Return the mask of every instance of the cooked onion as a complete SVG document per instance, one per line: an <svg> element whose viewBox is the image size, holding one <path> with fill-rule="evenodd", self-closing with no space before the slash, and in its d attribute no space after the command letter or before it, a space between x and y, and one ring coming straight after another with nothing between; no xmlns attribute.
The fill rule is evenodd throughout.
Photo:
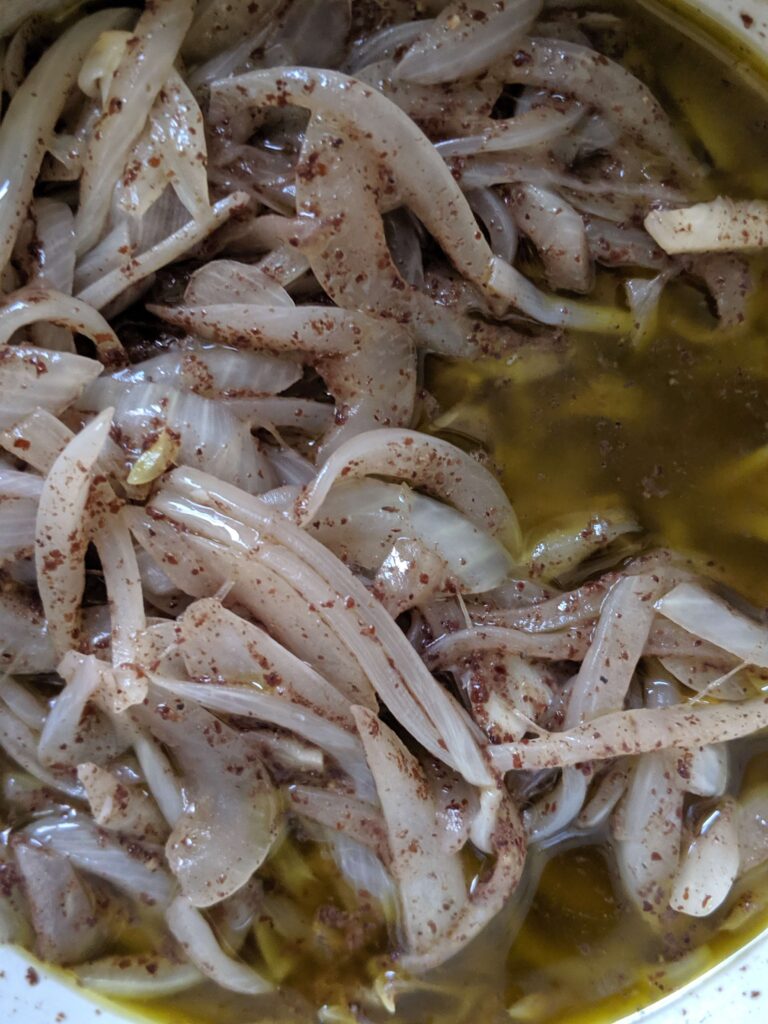
<svg viewBox="0 0 768 1024"><path fill-rule="evenodd" d="M518 427L554 401L552 444L580 417L610 464L603 430L620 422L620 381L652 361L662 300L673 302L672 333L711 350L704 361L733 369L731 347L750 343L757 278L748 253L763 246L763 199L717 199L699 156L711 139L687 140L639 78L629 16L540 1L161 0L80 17L81 0L0 0L0 300L0 819L0 937L74 969L81 984L120 999L238 1004L263 994L262 1017L293 1015L346 1024L357 1014L435 1014L446 996L462 1021L504 1012L484 999L539 886L569 848L598 842L617 895L655 934L647 949L673 953L695 935L684 922L728 905L744 875L766 862L768 792L741 768L768 727L768 633L761 612L706 574L715 564L701 556L645 549L648 509L606 491L583 479L583 504L566 504L582 465L564 466L567 488L520 432L498 437L492 420L514 399ZM751 486L768 450L761 448L717 474L716 487ZM558 1015L564 994L539 990L506 1008L513 1017ZM607 369L591 390L571 400L587 350ZM741 525L753 547L762 535L757 513ZM487 980L466 985L473 963ZM717 329L702 327L706 301Z"/></svg>

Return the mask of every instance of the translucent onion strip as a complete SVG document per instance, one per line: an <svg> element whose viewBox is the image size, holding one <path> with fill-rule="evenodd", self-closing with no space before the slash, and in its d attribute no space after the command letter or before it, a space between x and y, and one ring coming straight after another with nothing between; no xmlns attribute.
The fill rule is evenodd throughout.
<svg viewBox="0 0 768 1024"><path fill-rule="evenodd" d="M441 760L448 760L469 781L487 785L489 772L472 732L459 707L435 681L396 624L345 566L321 545L267 506L203 474L184 469L171 475L174 485L193 499L206 501L226 512L233 511L250 526L268 533L292 555L290 571L284 556L280 573L288 572L290 578L296 578L295 560L300 559L307 567L302 572L324 581L333 606L327 610L339 623L344 622L344 639L370 667L369 671L381 697L396 715L406 718L414 735Z"/></svg>
<svg viewBox="0 0 768 1024"><path fill-rule="evenodd" d="M757 200L735 200L719 197L713 201L679 209L651 211L645 218L644 225L647 231L664 252L671 255L688 253L741 252L757 251L768 246L768 202Z"/></svg>
<svg viewBox="0 0 768 1024"><path fill-rule="evenodd" d="M690 632L731 653L747 664L768 668L768 629L734 610L721 599L695 583L682 583L657 602L657 608L664 616Z"/></svg>
<svg viewBox="0 0 768 1024"><path fill-rule="evenodd" d="M45 321L57 324L84 335L93 341L100 358L105 365L113 367L124 365L127 360L122 344L108 323L87 301L64 294L53 289L34 284L18 290L5 298L0 307L0 345L6 344L17 330L27 325Z"/></svg>
<svg viewBox="0 0 768 1024"><path fill-rule="evenodd" d="M77 647L80 633L80 607L85 580L84 562L88 531L86 508L92 480L93 467L106 441L112 419L112 410L107 410L92 421L82 432L73 438L55 462L44 484L37 516L35 557L39 591L54 644L62 656L72 646Z"/></svg>
<svg viewBox="0 0 768 1024"><path fill-rule="evenodd" d="M627 316L616 310L603 310L546 296L512 266L494 256L483 236L477 231L471 209L451 173L424 134L405 113L383 95L360 82L334 71L286 67L257 71L213 84L212 93L215 98L227 98L241 108L250 103L268 105L291 103L334 118L343 110L343 119L365 135L367 147L375 154L385 154L404 200L439 242L460 272L494 298L513 305L540 322L622 332L627 326Z"/></svg>
<svg viewBox="0 0 768 1024"><path fill-rule="evenodd" d="M447 4L423 34L409 48L396 67L396 75L404 80L426 85L431 85L480 74L513 49L520 38L525 34L541 11L542 0L473 0L471 6L460 1Z"/></svg>
<svg viewBox="0 0 768 1024"><path fill-rule="evenodd" d="M98 241L108 213L113 185L121 176L131 147L144 126L155 98L170 74L181 43L192 20L194 6L191 0L158 0L146 8L135 25L133 37L112 78L102 114L93 129L83 161L83 169L80 187L80 202L76 216L77 252L81 254L89 250Z"/></svg>
<svg viewBox="0 0 768 1024"><path fill-rule="evenodd" d="M10 257L16 237L32 197L35 181L58 120L84 58L102 32L128 26L133 13L125 9L109 9L79 20L54 43L35 66L14 96L0 125L0 271L4 268Z"/></svg>
<svg viewBox="0 0 768 1024"><path fill-rule="evenodd" d="M252 996L270 991L273 986L253 969L225 954L220 947L213 931L201 913L183 896L178 896L169 906L166 916L170 930L190 960L202 974L228 990Z"/></svg>
<svg viewBox="0 0 768 1024"><path fill-rule="evenodd" d="M488 470L454 445L422 433L402 430L377 430L358 435L337 449L322 466L314 482L306 488L296 504L298 522L305 524L314 518L336 480L372 475L380 475L403 479L413 486L422 488L435 496L455 505L469 520L481 529L500 535L515 552L519 543L519 529L514 512L502 488Z"/></svg>
<svg viewBox="0 0 768 1024"><path fill-rule="evenodd" d="M610 713L595 721L561 733L550 733L532 740L493 746L488 749L494 764L501 771L516 769L533 770L558 767L669 748L688 749L710 743L725 742L747 736L768 726L768 698L757 698L752 700L724 705L680 705L658 709L639 709Z"/></svg>
<svg viewBox="0 0 768 1024"><path fill-rule="evenodd" d="M105 307L129 287L143 281L157 271L177 259L227 221L232 214L246 207L249 198L242 192L235 192L213 204L208 215L199 221L192 220L146 251L137 256L124 257L118 265L106 274L83 289L78 296L81 301L99 309Z"/></svg>
<svg viewBox="0 0 768 1024"><path fill-rule="evenodd" d="M161 955L143 954L130 956L122 955L103 958L78 965L74 972L80 982L89 990L117 999L140 1000L152 1000L170 997L198 985L204 981L204 976L193 964L176 962Z"/></svg>

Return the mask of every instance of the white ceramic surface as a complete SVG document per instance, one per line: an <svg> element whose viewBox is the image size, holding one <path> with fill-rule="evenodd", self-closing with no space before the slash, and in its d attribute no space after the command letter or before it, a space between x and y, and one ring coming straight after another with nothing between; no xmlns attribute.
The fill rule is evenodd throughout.
<svg viewBox="0 0 768 1024"><path fill-rule="evenodd" d="M766 1024L768 1020L768 937L768 932L700 978L650 1007L626 1018L616 1024L724 1024ZM33 965L19 950L0 946L0 1013L14 1024L120 1024L137 1019L135 1015L112 1010L104 1001L98 1000L67 984L38 964ZM768 68L768 0L639 0L651 7L665 7L675 14L689 14L704 28L709 20L716 22L737 40L740 57L749 65Z"/></svg>

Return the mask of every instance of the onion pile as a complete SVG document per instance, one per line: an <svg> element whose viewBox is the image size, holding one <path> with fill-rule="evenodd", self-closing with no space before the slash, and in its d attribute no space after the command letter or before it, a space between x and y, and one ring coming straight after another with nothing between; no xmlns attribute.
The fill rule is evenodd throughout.
<svg viewBox="0 0 768 1024"><path fill-rule="evenodd" d="M306 893L321 883L296 848L311 843L328 857L356 928L339 925L346 955L375 954L412 978L453 960L522 894L527 850L590 835L610 836L626 895L656 929L677 915L705 916L724 903L735 880L767 858L768 795L737 796L728 745L768 727L768 630L756 614L672 552L650 552L619 564L617 538L640 530L632 515L613 507L529 545L484 455L414 429L423 411L419 371L426 353L462 357L526 355L555 342L563 327L637 338L648 329L667 281L684 274L710 289L725 327L737 322L752 283L738 250L765 246L765 204L714 199L701 206L707 171L643 83L591 46L579 5L566 4L559 21L537 0L461 3L165 0L78 16L69 0L9 0L0 13L6 107L0 126L0 658L0 747L4 754L0 939L29 945L45 960L74 967L86 986L124 998L165 998L207 982L277 1005L299 955L315 956ZM625 273L627 306L590 300L598 263ZM390 988L360 979L354 1000L373 1016L395 1008ZM128 919L149 938L142 952L116 958L116 939ZM51 43L37 59L29 17L39 16ZM727 273L691 255L728 251ZM318 1020L358 1020L326 1005Z"/></svg>

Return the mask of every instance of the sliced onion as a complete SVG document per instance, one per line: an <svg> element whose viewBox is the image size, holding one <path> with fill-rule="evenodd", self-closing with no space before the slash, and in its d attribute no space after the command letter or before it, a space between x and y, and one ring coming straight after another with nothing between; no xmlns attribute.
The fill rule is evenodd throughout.
<svg viewBox="0 0 768 1024"><path fill-rule="evenodd" d="M193 701L211 710L257 720L284 728L309 741L329 753L356 784L362 794L370 795L371 787L365 769L361 750L354 736L345 729L313 712L291 704L280 697L247 685L232 686L213 684L179 682L158 676L152 676L156 683L165 691L183 699ZM195 896L196 905L205 906L209 903L198 903Z"/></svg>
<svg viewBox="0 0 768 1024"><path fill-rule="evenodd" d="M601 510L598 514L571 513L558 522L557 526L538 539L530 551L530 573L532 577L547 580L565 576L596 552L608 546L616 539L628 533L639 532L640 526L635 516L624 508Z"/></svg>
<svg viewBox="0 0 768 1024"><path fill-rule="evenodd" d="M81 761L96 760L104 765L125 749L109 721L92 706L86 709L96 696L97 690L103 686L99 662L92 656L80 656L71 651L62 660L59 669L66 685L56 698L48 715L39 739L37 751L40 763L49 768L65 766L75 768Z"/></svg>
<svg viewBox="0 0 768 1024"><path fill-rule="evenodd" d="M35 236L39 248L37 277L52 289L67 294L72 294L75 263L74 236L74 219L69 206L64 202L42 198L35 201L33 205L33 212L35 223Z"/></svg>
<svg viewBox="0 0 768 1024"><path fill-rule="evenodd" d="M649 234L667 254L724 252L742 251L746 252L760 250L768 245L768 203L758 200L733 200L720 197L710 202L697 204L683 209L653 210L645 218L644 225Z"/></svg>
<svg viewBox="0 0 768 1024"><path fill-rule="evenodd" d="M440 829L435 806L429 798L426 778L419 764L386 725L364 708L353 709L369 764L373 773L387 828L392 874L398 886L400 908L409 951L418 954L426 953L454 925L466 899L463 876L458 856L448 854L440 843Z"/></svg>
<svg viewBox="0 0 768 1024"><path fill-rule="evenodd" d="M523 37L542 9L541 0L503 0L502 4L493 0L473 0L472 8L461 2L448 3L427 29L412 45L397 65L396 73L400 78L422 84L436 84L482 73L513 49L517 41Z"/></svg>
<svg viewBox="0 0 768 1024"><path fill-rule="evenodd" d="M149 310L167 322L183 327L198 337L236 347L329 355L353 354L370 339L374 340L379 333L378 325L367 317L328 306L266 306L249 303L220 302L202 306L163 307L150 305Z"/></svg>
<svg viewBox="0 0 768 1024"><path fill-rule="evenodd" d="M439 591L451 587L448 566L438 555L419 540L399 538L392 546L379 568L373 581L373 593L393 617L425 603Z"/></svg>
<svg viewBox="0 0 768 1024"><path fill-rule="evenodd" d="M490 188L472 190L466 194L471 207L488 231L491 248L495 255L509 262L513 262L517 253L518 233L510 208L506 201Z"/></svg>
<svg viewBox="0 0 768 1024"><path fill-rule="evenodd" d="M172 890L170 877L162 865L160 849L141 845L133 840L123 842L111 834L100 830L82 817L73 816L56 820L46 818L26 829L26 834L45 847L63 855L77 868L111 882L116 888L152 906L165 907L170 900Z"/></svg>
<svg viewBox="0 0 768 1024"><path fill-rule="evenodd" d="M74 973L79 980L87 989L116 999L141 1000L151 1000L165 998L187 991L203 982L205 976L190 963L180 963L161 955L146 954L127 956L123 954L84 963L76 967Z"/></svg>
<svg viewBox="0 0 768 1024"><path fill-rule="evenodd" d="M78 20L43 55L13 97L0 126L0 253L0 271L4 268L10 257L17 234L31 200L35 182L48 144L84 58L102 31L129 25L132 13L124 9L109 9Z"/></svg>
<svg viewBox="0 0 768 1024"><path fill-rule="evenodd" d="M177 896L167 910L166 917L170 930L194 966L203 974L225 989L251 996L262 994L271 990L273 985L244 963L233 960L222 951L210 926L200 912L183 896Z"/></svg>
<svg viewBox="0 0 768 1024"><path fill-rule="evenodd" d="M0 563L27 557L33 553L35 533L35 518L37 510L37 500L26 498L0 499Z"/></svg>
<svg viewBox="0 0 768 1024"><path fill-rule="evenodd" d="M246 352L212 345L190 346L177 350L173 350L135 364L131 367L114 375L114 379L128 384L149 383L163 383L210 398L226 398L228 408L233 408L233 402L241 401L244 405L251 396L279 394L301 378L301 368L297 363L262 353Z"/></svg>
<svg viewBox="0 0 768 1024"><path fill-rule="evenodd" d="M126 292L130 286L139 285L147 280L154 273L177 259L227 221L233 214L247 206L248 198L243 192L234 192L213 205L205 219L191 220L151 247L137 256L132 253L122 254L119 264L102 277L83 288L77 298L96 309L102 309Z"/></svg>
<svg viewBox="0 0 768 1024"><path fill-rule="evenodd" d="M0 346L0 396L1 400L0 429L8 430L39 407L55 414L61 412L79 396L84 387L97 377L101 368L99 363L73 354L19 346ZM23 442L15 447L22 455L25 450Z"/></svg>
<svg viewBox="0 0 768 1024"><path fill-rule="evenodd" d="M660 660L664 668L685 686L699 693L706 694L721 700L742 700L754 694L755 688L750 681L748 670L738 671L738 662L734 659L729 660L727 655L710 662L706 657L665 655L661 654Z"/></svg>
<svg viewBox="0 0 768 1024"><path fill-rule="evenodd" d="M255 305L275 307L281 306L292 307L294 303L287 291L256 266L231 260L222 259L209 262L197 269L191 276L184 293L184 304L191 306L208 306L218 304Z"/></svg>
<svg viewBox="0 0 768 1024"><path fill-rule="evenodd" d="M107 366L122 366L127 360L121 343L108 323L97 311L81 300L39 285L30 285L7 296L0 307L0 347L8 342L16 330L27 325L45 321L57 324L87 336L94 342L100 358Z"/></svg>
<svg viewBox="0 0 768 1024"><path fill-rule="evenodd" d="M296 814L325 826L329 831L342 832L358 843L368 846L386 860L388 856L384 822L378 806L332 790L304 785L292 785L287 792L291 808Z"/></svg>
<svg viewBox="0 0 768 1024"><path fill-rule="evenodd" d="M380 154L385 152L404 200L439 242L459 271L498 303L512 304L541 322L623 331L626 318L618 311L597 309L547 297L510 265L494 257L482 235L476 230L472 211L452 175L432 145L411 119L379 92L335 71L280 67L259 71L214 83L211 94L218 99L230 98L236 109L252 104L293 103L332 119L343 112L343 120L365 137L367 150Z"/></svg>
<svg viewBox="0 0 768 1024"><path fill-rule="evenodd" d="M576 820L578 827L585 829L595 829L600 827L606 820L624 794L628 780L628 770L624 763L620 762L615 766L610 768L598 781L588 800Z"/></svg>
<svg viewBox="0 0 768 1024"><path fill-rule="evenodd" d="M171 72L181 43L192 20L193 6L190 0L165 0L162 4L145 9L133 30L132 45L128 47L112 77L101 117L94 126L84 158L80 190L80 201L76 217L77 253L86 252L98 241L108 213L112 187L121 176L131 147L144 125L155 98Z"/></svg>
<svg viewBox="0 0 768 1024"><path fill-rule="evenodd" d="M271 488L275 482L270 466L246 423L236 417L222 404L190 392L182 392L164 382L127 384L117 378L102 377L90 385L79 400L79 407L92 412L114 407L114 420L121 432L121 439L135 453L146 452L164 424L179 446L176 460L198 465L225 479L257 492ZM149 471L149 480L158 474L146 457L137 474ZM172 454L172 448L165 448L166 457ZM160 466L160 473L167 467L167 463Z"/></svg>
<svg viewBox="0 0 768 1024"><path fill-rule="evenodd" d="M429 645L426 651L426 660L433 669L454 667L462 660L483 652L522 656L557 661L566 660L583 660L589 648L589 638L588 631L575 627L549 634L532 634L519 630L489 625L464 629L459 628L440 637Z"/></svg>
<svg viewBox="0 0 768 1024"><path fill-rule="evenodd" d="M361 41L357 41L348 60L348 70L353 74L359 70L383 59L391 57L399 50L410 45L424 30L428 23L423 20L416 20L403 22L386 27L372 34Z"/></svg>
<svg viewBox="0 0 768 1024"><path fill-rule="evenodd" d="M13 469L0 464L0 500L20 498L34 500L38 499L42 490L43 481L37 474Z"/></svg>
<svg viewBox="0 0 768 1024"><path fill-rule="evenodd" d="M57 660L48 631L48 626L39 606L24 594L21 590L15 593L10 589L0 594L0 635L3 639L0 649L0 663L5 671L20 674L48 673L54 670Z"/></svg>
<svg viewBox="0 0 768 1024"><path fill-rule="evenodd" d="M689 258L683 262L688 272L702 280L709 292L715 305L721 328L738 328L745 323L749 314L750 304L755 292L755 284L750 264L745 256L726 253L710 253Z"/></svg>
<svg viewBox="0 0 768 1024"><path fill-rule="evenodd" d="M601 609L600 618L589 649L571 688L564 728L569 728L581 722L592 720L603 714L621 709L638 663L648 638L655 613L653 602L660 588L653 577L631 576L618 581L610 591Z"/></svg>
<svg viewBox="0 0 768 1024"><path fill-rule="evenodd" d="M112 420L112 410L108 409L97 417L79 434L72 439L56 461L46 479L40 499L36 524L36 543L35 558L40 595L54 644L60 654L77 645L80 629L80 605L85 582L85 550L88 532L86 505L91 487L94 465L105 443Z"/></svg>
<svg viewBox="0 0 768 1024"><path fill-rule="evenodd" d="M230 587L229 599L241 605L260 621L267 625L271 634L296 655L309 664L325 678L333 678L335 687L351 702L373 706L375 696L365 673L349 648L318 614L309 607L312 602L307 600L296 585L301 583L302 577L286 579L264 564L249 558L243 559L239 549L232 550L205 538L194 536L181 537L169 526L172 535L170 548L159 547L159 557L174 558L177 564L169 567L169 573L187 593L202 597L216 594L222 585ZM312 612L314 629L306 630L307 611ZM177 576L177 567L184 560L188 566ZM162 533L150 524L156 538Z"/></svg>
<svg viewBox="0 0 768 1024"><path fill-rule="evenodd" d="M99 243L81 257L77 262L73 284L74 292L79 293L121 264L125 253L134 251L136 247L131 237L131 230L127 219L120 221Z"/></svg>
<svg viewBox="0 0 768 1024"><path fill-rule="evenodd" d="M557 40L529 39L515 57L507 61L503 73L505 81L542 87L554 92L562 89L564 93L601 112L628 134L637 138L642 145L662 155L677 168L691 175L700 173L699 165L672 126L668 117L649 89L627 70L604 55L579 44Z"/></svg>
<svg viewBox="0 0 768 1024"><path fill-rule="evenodd" d="M603 760L618 756L631 755L668 748L688 749L710 743L725 742L753 734L768 725L768 698L757 698L752 700L719 705L688 706L684 705L658 709L638 709L616 712L603 716L598 720L561 733L551 733L533 740L499 745L488 749L494 764L501 771L516 769L532 770L573 765L592 760Z"/></svg>
<svg viewBox="0 0 768 1024"><path fill-rule="evenodd" d="M3 699L10 710L19 720L35 732L39 732L43 728L48 710L44 702L31 691L8 675L3 681Z"/></svg>
<svg viewBox="0 0 768 1024"><path fill-rule="evenodd" d="M724 800L706 819L699 834L695 837L685 853L675 879L669 905L679 912L696 917L706 916L714 912L726 899L738 874L740 859L738 835L734 820L734 801Z"/></svg>
<svg viewBox="0 0 768 1024"><path fill-rule="evenodd" d="M48 770L41 765L37 758L38 735L24 722L4 706L0 704L0 745L7 756L17 763L33 777L54 790L78 799L82 797L82 788L75 778L74 773L64 770Z"/></svg>
<svg viewBox="0 0 768 1024"><path fill-rule="evenodd" d="M168 830L165 822L153 801L137 786L126 785L112 772L89 761L78 764L77 775L83 786L95 823L102 828L132 836L140 841L163 842L167 837Z"/></svg>
<svg viewBox="0 0 768 1024"><path fill-rule="evenodd" d="M325 116L314 115L306 131L296 178L296 201L298 209L313 217L314 231L304 230L303 248L313 272L327 294L342 308L357 309L384 321L408 324L420 343L433 351L453 355L472 355L481 343L482 324L446 308L404 279L396 262L396 253L391 250L384 221L377 202L379 171L374 157L356 136L350 137L344 126ZM369 229L362 235L354 226L364 222ZM315 174L313 168L320 165L325 169L322 175ZM320 222L314 220L320 210L323 216Z"/></svg>
<svg viewBox="0 0 768 1024"><path fill-rule="evenodd" d="M324 838L345 881L350 884L356 893L364 899L375 899L386 911L395 904L396 896L393 881L381 860L368 846L355 840L347 832L326 828L324 832Z"/></svg>
<svg viewBox="0 0 768 1024"><path fill-rule="evenodd" d="M175 191L182 203L194 218L201 221L208 216L210 209L206 168L207 164L207 154L202 114L195 98L182 78L175 70L171 70L149 114L150 126L150 136L167 168Z"/></svg>
<svg viewBox="0 0 768 1024"><path fill-rule="evenodd" d="M740 872L745 873L765 861L768 856L768 787L764 784L753 788L740 798L736 818L740 851Z"/></svg>
<svg viewBox="0 0 768 1024"><path fill-rule="evenodd" d="M148 788L168 824L172 826L179 820L183 810L183 804L181 787L165 754L152 737L141 730L134 723L132 729L132 741L134 750Z"/></svg>
<svg viewBox="0 0 768 1024"><path fill-rule="evenodd" d="M514 211L518 228L533 242L543 263L547 280L552 288L585 293L591 291L593 272L584 222L581 216L557 194L547 189L531 184L518 186L514 191Z"/></svg>
<svg viewBox="0 0 768 1024"><path fill-rule="evenodd" d="M491 152L517 150L552 143L571 130L584 116L583 108L576 103L567 108L548 106L536 106L513 117L497 121L489 119L489 123L478 134L460 137L437 143L435 147L445 160L458 156L471 156L481 152Z"/></svg>
<svg viewBox="0 0 768 1024"><path fill-rule="evenodd" d="M626 890L641 912L653 919L662 916L669 903L681 849L684 796L685 792L684 782L676 769L675 752L661 751L643 754L634 766L613 828L620 874Z"/></svg>
<svg viewBox="0 0 768 1024"><path fill-rule="evenodd" d="M124 513L120 510L115 513L107 514L93 536L93 541L98 551L110 606L111 624L111 651L115 674L119 682L115 689L113 708L118 713L137 703L142 703L146 696L146 682L131 673L130 666L134 659L134 639L146 626L143 597L137 559Z"/></svg>
<svg viewBox="0 0 768 1024"><path fill-rule="evenodd" d="M20 420L11 429L0 435L0 444L17 458L22 459L39 472L47 474L58 456L72 438L72 433L60 420L43 408L38 407L29 415Z"/></svg>
<svg viewBox="0 0 768 1024"><path fill-rule="evenodd" d="M169 749L184 778L184 807L165 846L166 858L185 895L194 906L211 907L241 889L263 862L276 839L278 828L278 806L275 792L251 737L220 722L197 705L176 702L172 707L158 706L145 716L154 736ZM179 684L168 682L164 688L168 690ZM221 847L222 837L226 837L226 846ZM194 691L197 684L188 684Z"/></svg>
<svg viewBox="0 0 768 1024"><path fill-rule="evenodd" d="M566 768L554 788L525 811L524 819L531 843L540 843L554 836L578 816L584 805L590 775L576 768Z"/></svg>
<svg viewBox="0 0 768 1024"><path fill-rule="evenodd" d="M223 608L219 601L208 599L191 604L178 621L184 661L191 678L211 678L232 683L249 683L259 691L314 710L317 714L349 727L353 727L347 701L332 684L278 643L265 631Z"/></svg>
<svg viewBox="0 0 768 1024"><path fill-rule="evenodd" d="M317 608L349 647L384 700L397 716L407 716L413 733L436 756L461 772L468 781L486 783L489 772L462 712L448 694L437 685L398 627L343 564L307 535L263 503L249 500L245 494L210 478L187 470L171 475L174 486L221 509L231 510L261 531L267 530L281 546L270 547L269 564L283 579L300 580L305 597ZM200 530L215 526L209 509L202 519L180 501L169 504L164 512ZM214 530L215 537L253 549L252 530L250 526Z"/></svg>
<svg viewBox="0 0 768 1024"><path fill-rule="evenodd" d="M29 948L34 940L34 934L29 921L29 914L19 874L13 861L12 855L7 846L0 849L0 879L3 883L0 895L0 942L5 944L14 943Z"/></svg>
<svg viewBox="0 0 768 1024"><path fill-rule="evenodd" d="M657 602L656 606L660 613L683 628L734 655L747 664L768 668L768 630L735 610L723 601L700 586L692 583L681 583Z"/></svg>
<svg viewBox="0 0 768 1024"><path fill-rule="evenodd" d="M36 953L46 961L58 964L76 963L94 954L104 939L104 928L96 911L95 898L66 857L54 851L45 850L28 842L20 841L14 847L16 862L22 877L36 937Z"/></svg>
<svg viewBox="0 0 768 1024"><path fill-rule="evenodd" d="M723 744L711 744L691 750L685 770L687 792L706 798L721 797L727 789L729 778L729 765L728 748Z"/></svg>
<svg viewBox="0 0 768 1024"><path fill-rule="evenodd" d="M336 480L341 477L379 475L401 478L453 504L473 523L482 529L501 534L509 542L516 541L518 534L517 520L506 496L494 477L478 462L451 444L428 435L402 430L380 430L359 435L343 445L325 462L315 481L305 492L297 505L299 520L303 524L312 520ZM510 543L513 550L518 546Z"/></svg>

